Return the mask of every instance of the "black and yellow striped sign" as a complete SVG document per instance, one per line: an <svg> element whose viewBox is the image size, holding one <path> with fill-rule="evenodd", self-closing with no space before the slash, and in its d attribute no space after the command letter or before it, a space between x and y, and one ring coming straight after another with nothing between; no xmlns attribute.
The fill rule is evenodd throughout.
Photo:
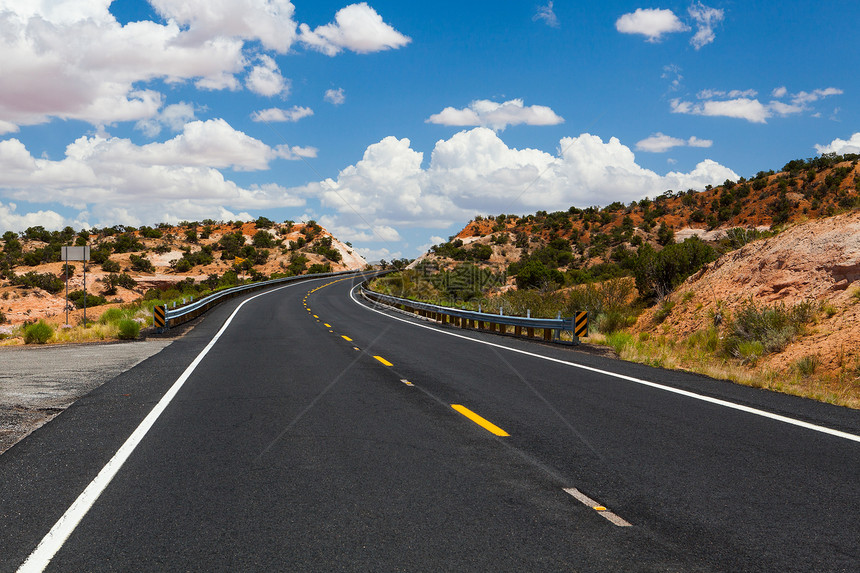
<svg viewBox="0 0 860 573"><path fill-rule="evenodd" d="M578 337L588 337L588 313L585 311L581 311L576 313L575 320L575 325L574 334Z"/></svg>
<svg viewBox="0 0 860 573"><path fill-rule="evenodd" d="M154 312L154 326L158 328L164 328L166 325L166 320L165 316L166 310L165 306L155 306L153 310Z"/></svg>

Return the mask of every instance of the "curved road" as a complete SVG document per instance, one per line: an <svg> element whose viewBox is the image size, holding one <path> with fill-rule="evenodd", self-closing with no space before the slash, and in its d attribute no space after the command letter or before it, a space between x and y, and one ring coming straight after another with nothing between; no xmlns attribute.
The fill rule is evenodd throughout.
<svg viewBox="0 0 860 573"><path fill-rule="evenodd" d="M0 571L33 570L63 571L250 570L321 571L855 571L860 560L860 416L858 412L699 377L600 358L566 348L441 327L394 312L369 309L352 295L355 279L302 282L220 305L190 332L159 353L88 395L0 457Z"/></svg>

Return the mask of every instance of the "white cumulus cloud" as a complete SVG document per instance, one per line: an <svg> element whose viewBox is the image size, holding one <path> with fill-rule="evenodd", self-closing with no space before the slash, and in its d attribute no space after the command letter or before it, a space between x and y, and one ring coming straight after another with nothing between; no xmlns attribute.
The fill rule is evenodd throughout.
<svg viewBox="0 0 860 573"><path fill-rule="evenodd" d="M648 42L659 42L665 34L686 31L690 29L669 9L646 9L638 8L635 12L622 15L616 22L616 28L618 32L628 34L638 34L646 36Z"/></svg>
<svg viewBox="0 0 860 573"><path fill-rule="evenodd" d="M110 0L68 0L64 2L7 2L0 4L0 51L3 55L3 80L0 84L0 118L15 125L32 125L46 122L53 118L84 120L99 126L122 121L137 121L154 117L163 105L163 95L139 85L155 79L163 79L170 83L193 80L210 89L237 88L235 75L244 69L243 39L221 33L202 33L192 21L182 28L176 19L171 18L164 24L148 21L120 25L109 11ZM202 11L215 15L222 3L199 2ZM266 8L261 0L245 7L250 11ZM199 4L188 1L184 5Z"/></svg>
<svg viewBox="0 0 860 573"><path fill-rule="evenodd" d="M686 140L669 136L658 132L651 136L636 143L636 149L642 151L657 153L665 152L675 147L686 147L684 146L703 148L707 148L712 146L713 142L712 140L701 139L694 136Z"/></svg>
<svg viewBox="0 0 860 573"><path fill-rule="evenodd" d="M14 203L5 204L0 201L0 229L5 231L12 230L10 231L20 232L30 227L40 225L48 229L60 229L70 224L63 216L53 211L48 211L42 210L21 214L16 213L17 205Z"/></svg>
<svg viewBox="0 0 860 573"><path fill-rule="evenodd" d="M285 0L184 0L180 2L173 0L147 0L162 17L188 28L190 39L198 41L221 37L226 38L239 38L247 40L258 40L268 49L283 53L287 52L296 39L296 23L293 18L295 9L291 1ZM79 0L84 3L91 0Z"/></svg>
<svg viewBox="0 0 860 573"><path fill-rule="evenodd" d="M689 114L707 116L719 116L743 119L755 123L766 123L767 118L772 117L769 109L756 99L742 98L728 100L709 100L696 104L678 99L671 100L671 109L673 113Z"/></svg>
<svg viewBox="0 0 860 573"><path fill-rule="evenodd" d="M289 86L270 54L251 56L247 47L287 55L298 39L293 3L285 0L149 0L162 20L120 24L109 10L112 0L76 0L48 1L0 0L0 76L0 134L17 132L21 126L43 124L55 119L86 121L96 126L107 126L122 122L140 122L137 127L151 136L158 134L166 96L147 84L160 80L170 84L190 83L202 90L238 90L244 87L263 96L286 95ZM363 53L404 46L411 40L393 29L366 3L349 5L338 12L335 23L310 31L305 25L302 40L309 47L333 54L345 49Z"/></svg>
<svg viewBox="0 0 860 573"><path fill-rule="evenodd" d="M343 235L345 240L357 238L372 240L375 235L367 228L402 227L444 228L457 221L468 219L476 213L523 212L566 209L572 205L584 206L619 201L626 202L660 194L669 189L699 189L738 177L733 171L711 160L702 161L689 173L673 172L662 175L637 165L634 153L614 137L605 142L597 136L586 134L560 140L557 155L534 149L509 148L492 129L479 127L436 142L428 166L422 167L424 153L412 149L410 140L388 137L368 147L360 161L342 170L336 178L308 185L292 192L301 196L318 196L324 207L332 210L331 224L356 233Z"/></svg>
<svg viewBox="0 0 860 573"><path fill-rule="evenodd" d="M560 24L556 14L555 13L553 7L553 2L550 0L546 6L539 6L536 13L533 17L533 21L542 21L547 25L551 27L558 28Z"/></svg>
<svg viewBox="0 0 860 573"><path fill-rule="evenodd" d="M262 55L258 57L259 63L250 72L246 80L246 85L249 90L256 94L269 97L280 95L286 96L289 89L289 85L286 79L282 76L274 59L266 55Z"/></svg>
<svg viewBox="0 0 860 573"><path fill-rule="evenodd" d="M816 151L820 154L824 154L835 153L839 155L850 154L860 154L860 131L852 135L848 140L838 139L840 138L834 139L831 143L824 145L815 145Z"/></svg>
<svg viewBox="0 0 860 573"><path fill-rule="evenodd" d="M168 105L156 115L150 118L138 121L135 127L140 130L146 135L150 137L156 137L165 126L172 131L177 132L181 131L186 124L195 119L195 110L192 104L186 102L182 102L177 104Z"/></svg>
<svg viewBox="0 0 860 573"><path fill-rule="evenodd" d="M695 34L690 40L690 44L697 50L708 44L712 43L715 39L714 27L724 19L724 10L704 6L700 1L691 6L688 10L690 17L696 22L697 30Z"/></svg>
<svg viewBox="0 0 860 573"><path fill-rule="evenodd" d="M358 53L368 53L400 48L411 42L411 38L405 36L383 21L382 17L365 2L347 6L336 13L334 22L311 30L307 24L300 24L300 41L309 47L330 56L334 56L344 50L348 50Z"/></svg>
<svg viewBox="0 0 860 573"><path fill-rule="evenodd" d="M793 103L797 105L804 106L830 96L844 94L843 90L837 88L829 87L831 88L817 89L810 92L801 91L791 97Z"/></svg>
<svg viewBox="0 0 860 573"><path fill-rule="evenodd" d="M288 109L271 108L254 112L251 116L252 121L259 122L296 122L303 118L312 116L314 113L312 109L308 107L294 106Z"/></svg>
<svg viewBox="0 0 860 573"><path fill-rule="evenodd" d="M502 130L509 126L523 124L535 126L557 125L564 122L563 118L559 116L549 107L536 105L526 107L522 99L516 99L501 103L485 100L475 100L467 108L461 109L447 107L439 113L430 116L425 122L451 126L480 126L489 127L496 130Z"/></svg>
<svg viewBox="0 0 860 573"><path fill-rule="evenodd" d="M339 88L335 89L329 89L325 92L324 96L324 100L336 106L342 105L345 101L345 92L343 88Z"/></svg>
<svg viewBox="0 0 860 573"><path fill-rule="evenodd" d="M225 178L220 169L243 171L265 170L272 161L283 158L292 159L315 154L313 148L281 146L273 147L235 130L222 119L188 122L180 134L169 140L139 146L127 139L98 135L80 138L68 145L62 160L52 160L33 157L21 141L14 139L0 140L0 170L4 175L0 188L0 194L12 200L51 202L92 213L104 224L153 222L218 217L222 209L259 209L303 205L304 200L278 185L254 185L244 188Z"/></svg>
<svg viewBox="0 0 860 573"><path fill-rule="evenodd" d="M841 89L830 87L807 92L803 91L790 95L788 103L780 100L790 94L785 87L777 87L770 93L775 99L767 103L763 103L757 99L758 92L752 89L727 91L708 89L702 90L696 95L701 102L696 103L678 98L670 101L671 111L675 113L719 117L727 117L743 119L753 123L766 123L768 119L775 115L783 117L812 110L812 104L825 98L844 93Z"/></svg>
<svg viewBox="0 0 860 573"><path fill-rule="evenodd" d="M725 90L704 89L697 94L697 99L712 99L720 97L732 99L741 98L754 98L759 94L755 89L723 91Z"/></svg>

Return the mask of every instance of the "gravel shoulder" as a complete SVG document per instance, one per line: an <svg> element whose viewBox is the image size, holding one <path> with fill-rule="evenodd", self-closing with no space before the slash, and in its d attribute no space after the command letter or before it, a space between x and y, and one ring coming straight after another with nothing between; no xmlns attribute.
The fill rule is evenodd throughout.
<svg viewBox="0 0 860 573"><path fill-rule="evenodd" d="M68 407L82 396L172 344L172 339L148 339L143 341L131 342L32 347L0 347L0 454Z"/></svg>

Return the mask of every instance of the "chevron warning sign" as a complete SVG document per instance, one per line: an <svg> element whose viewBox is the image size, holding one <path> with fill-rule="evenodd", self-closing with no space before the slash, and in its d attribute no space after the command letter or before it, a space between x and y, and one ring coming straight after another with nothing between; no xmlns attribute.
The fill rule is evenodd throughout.
<svg viewBox="0 0 860 573"><path fill-rule="evenodd" d="M588 313L585 311L581 311L576 313L575 318L575 327L574 332L575 336L580 337L588 337Z"/></svg>
<svg viewBox="0 0 860 573"><path fill-rule="evenodd" d="M154 326L158 328L165 328L166 324L165 314L166 310L165 306L155 306L153 310L154 312Z"/></svg>

